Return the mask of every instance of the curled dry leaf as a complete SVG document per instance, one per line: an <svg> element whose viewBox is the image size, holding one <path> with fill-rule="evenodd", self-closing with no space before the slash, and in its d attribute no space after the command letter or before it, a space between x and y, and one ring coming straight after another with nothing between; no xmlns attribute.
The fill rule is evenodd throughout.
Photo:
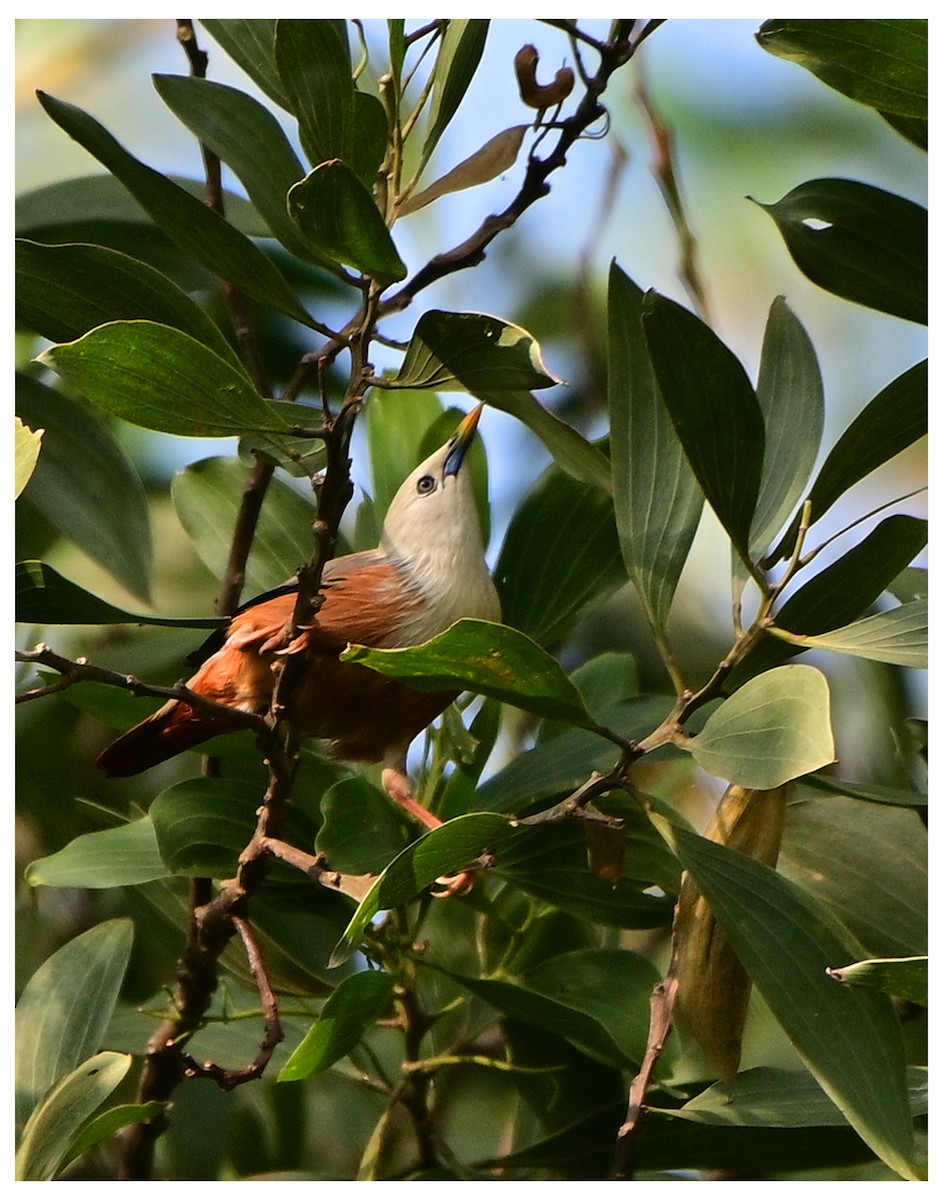
<svg viewBox="0 0 943 1200"><path fill-rule="evenodd" d="M539 56L535 46L528 44L521 48L515 57L514 63L521 97L524 103L533 108L542 110L562 102L572 92L575 80L572 68L564 67L558 70L551 84L543 85L538 84L536 77Z"/></svg>

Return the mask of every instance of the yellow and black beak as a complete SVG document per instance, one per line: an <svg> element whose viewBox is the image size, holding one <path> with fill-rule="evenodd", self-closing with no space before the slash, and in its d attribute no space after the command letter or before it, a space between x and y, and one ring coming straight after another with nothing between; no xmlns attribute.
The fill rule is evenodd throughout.
<svg viewBox="0 0 943 1200"><path fill-rule="evenodd" d="M468 451L474 439L476 430L484 405L480 404L464 418L458 427L449 444L444 466L444 476L457 475Z"/></svg>

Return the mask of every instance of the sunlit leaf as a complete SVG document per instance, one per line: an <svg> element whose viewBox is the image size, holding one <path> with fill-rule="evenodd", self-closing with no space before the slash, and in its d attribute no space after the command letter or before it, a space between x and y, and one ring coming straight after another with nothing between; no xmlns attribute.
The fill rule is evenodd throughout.
<svg viewBox="0 0 943 1200"><path fill-rule="evenodd" d="M883 613L877 614L817 636L793 634L774 627L769 632L794 645L810 649L824 650L917 669L927 669L928 645L928 601L916 600Z"/></svg>
<svg viewBox="0 0 943 1200"><path fill-rule="evenodd" d="M128 919L118 919L99 924L72 939L45 960L24 989L16 1008L16 1119L22 1124L51 1087L99 1049L125 974L131 951L133 927Z"/></svg>
<svg viewBox="0 0 943 1200"><path fill-rule="evenodd" d="M438 691L450 689L475 691L540 715L565 720L590 729L595 728L595 723L587 711L578 690L556 660L525 635L514 629L487 621L463 619L442 634L415 648L388 650L351 645L341 656L342 661L358 663L422 690Z"/></svg>
<svg viewBox="0 0 943 1200"><path fill-rule="evenodd" d="M643 293L614 262L609 274L608 395L611 426L610 447L616 520L624 562L651 623L663 631L679 578L699 522L703 498L657 389L641 327Z"/></svg>
<svg viewBox="0 0 943 1200"><path fill-rule="evenodd" d="M77 107L39 92L39 101L51 118L120 180L152 218L181 248L217 277L238 285L248 294L305 324L312 321L277 269L261 250L210 207L128 153L100 123Z"/></svg>
<svg viewBox="0 0 943 1200"><path fill-rule="evenodd" d="M319 251L332 260L351 266L385 284L405 278L406 270L372 196L346 163L336 158L321 163L303 180L292 187L288 195L289 213L302 233Z"/></svg>
<svg viewBox="0 0 943 1200"><path fill-rule="evenodd" d="M928 1001L928 958L924 956L898 959L865 960L844 967L829 969L830 976L840 983L853 986L871 988L892 996L897 996L927 1008Z"/></svg>
<svg viewBox="0 0 943 1200"><path fill-rule="evenodd" d="M161 1116L168 1109L168 1102L156 1101L149 1101L143 1103L118 1105L105 1111L85 1125L71 1145L63 1162L63 1166L87 1153L101 1142L106 1140L130 1126Z"/></svg>
<svg viewBox="0 0 943 1200"><path fill-rule="evenodd" d="M741 557L749 562L749 534L759 490L764 457L764 422L757 399L741 364L705 323L685 308L651 291L643 302L643 327L658 388L701 489Z"/></svg>
<svg viewBox="0 0 943 1200"><path fill-rule="evenodd" d="M68 1155L73 1140L94 1112L119 1085L133 1062L132 1056L103 1052L90 1058L64 1078L37 1107L26 1126L16 1158L15 1177L17 1181L38 1181L54 1179Z"/></svg>
<svg viewBox="0 0 943 1200"><path fill-rule="evenodd" d="M227 564L230 539L235 528L247 475L247 467L237 459L215 457L191 463L171 481L171 494L177 514L205 565L219 579L223 578ZM274 477L270 482L259 516L246 566L245 581L248 594L259 594L288 580L310 556L314 547L312 524L315 515L312 503L282 481Z"/></svg>
<svg viewBox="0 0 943 1200"><path fill-rule="evenodd" d="M79 546L136 596L149 599L152 546L149 509L144 486L131 460L99 417L83 403L22 373L16 373L16 405L18 415L32 428L44 428L43 451L26 496L58 532Z"/></svg>
<svg viewBox="0 0 943 1200"><path fill-rule="evenodd" d="M758 205L773 218L797 266L813 283L842 298L916 323L927 323L927 262L928 248L927 211L914 202L862 182L843 179L819 179L799 185L776 203Z"/></svg>
<svg viewBox="0 0 943 1200"><path fill-rule="evenodd" d="M326 1001L317 1020L278 1077L280 1082L302 1079L314 1073L324 1071L355 1048L366 1031L390 1011L395 981L392 976L382 971L362 971L341 981Z"/></svg>
<svg viewBox="0 0 943 1200"><path fill-rule="evenodd" d="M52 369L104 411L146 428L192 437L226 437L252 430L278 433L288 426L256 391L247 375L181 331L147 321L118 321L96 328L76 341L46 349L37 360Z"/></svg>
<svg viewBox="0 0 943 1200"><path fill-rule="evenodd" d="M15 420L15 499L20 496L34 472L39 456L45 428L32 429L16 415Z"/></svg>
<svg viewBox="0 0 943 1200"><path fill-rule="evenodd" d="M767 20L756 34L757 42L773 55L796 62L843 95L884 112L912 117L927 118L928 72L928 31L926 19L869 19L788 20Z"/></svg>
<svg viewBox="0 0 943 1200"><path fill-rule="evenodd" d="M789 665L772 670L747 682L709 716L701 733L685 742L698 764L710 773L748 788L769 789L834 761L835 753L830 723L828 685L823 674L814 668L802 665Z"/></svg>
<svg viewBox="0 0 943 1200"><path fill-rule="evenodd" d="M480 396L494 392L517 391L554 386L558 381L545 369L538 344L532 335L521 327L484 314L427 310L418 321L401 367L393 382L396 386L429 388L437 391L464 390Z"/></svg>

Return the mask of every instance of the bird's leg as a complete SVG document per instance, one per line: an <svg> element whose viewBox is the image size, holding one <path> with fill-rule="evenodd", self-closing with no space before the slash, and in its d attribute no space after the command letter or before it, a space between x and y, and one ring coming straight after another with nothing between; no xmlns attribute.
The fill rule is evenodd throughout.
<svg viewBox="0 0 943 1200"><path fill-rule="evenodd" d="M392 800L431 830L439 827L444 823L416 799L406 769L405 752L388 756L384 763L381 777L383 786ZM464 871L454 876L443 877L436 880L441 889L432 894L441 898L462 894L470 890L474 883L474 872Z"/></svg>
<svg viewBox="0 0 943 1200"><path fill-rule="evenodd" d="M411 783L405 769L405 763L392 763L388 761L382 772L382 785L392 800L430 829L438 828L443 822L416 799L413 793Z"/></svg>

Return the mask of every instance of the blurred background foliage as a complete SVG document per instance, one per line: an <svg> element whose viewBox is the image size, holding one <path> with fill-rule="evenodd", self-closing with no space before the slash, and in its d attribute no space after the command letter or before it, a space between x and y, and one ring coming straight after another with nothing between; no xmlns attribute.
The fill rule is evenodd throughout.
<svg viewBox="0 0 943 1200"><path fill-rule="evenodd" d="M747 197L769 204L805 180L821 176L855 178L926 203L926 158L868 108L851 103L791 63L764 54L753 37L760 20L668 20L605 96L611 119L604 139L578 142L547 196L495 242L481 266L438 281L424 296L424 307L495 313L519 323L539 339L546 364L566 383L541 394L542 401L590 438L606 432L606 277L613 258L641 284L689 304L680 270L682 246L657 183L648 104L672 134L674 162L709 320L755 378L768 306L781 294L812 335L826 387L824 453L868 399L927 352L923 328L837 299L802 277L766 214ZM19 19L16 24L16 186L19 194L93 173L97 165L39 110L35 88L80 104L142 160L170 175L203 178L198 146L150 86L151 73L185 73L186 65L168 20ZM222 1093L205 1081L182 1089L163 1153L178 1178L216 1178L215 1171L290 1171L320 1156L340 1178L350 1177L377 1117L377 1104L343 1074L329 1074L302 1101L299 1083ZM53 698L18 712L18 870L104 819L95 805L116 795L90 765L106 736L94 706ZM908 718L925 718L926 695L914 673L860 659L810 656L833 680L833 720L843 775L865 782L909 786ZM88 924L128 913L139 918L126 991L131 1001L147 1000L171 977L179 939L170 925L149 918L158 899L156 885L96 893L19 885L16 967L18 991L54 948ZM165 615L210 615L218 586L180 524L168 495L173 477L198 458L235 452L235 443L174 438L121 424L118 435L140 470L151 504L154 563L152 610ZM437 177L521 113L511 61L521 45L533 41L548 65L566 57L563 35L533 22L493 20L484 64L436 151L429 178ZM729 547L718 525L706 512L670 620L676 652L694 680L707 676L729 644ZM186 629L57 629L56 648L155 682L175 683L197 638ZM665 690L668 682L630 588L623 586L583 613L561 651L568 669L609 650L635 655L644 689ZM493 564L512 514L551 460L526 427L492 408L480 426L489 459ZM397 226L397 245L411 272L441 248L455 244L516 192L523 162L497 181L441 200ZM57 533L28 499L18 505L19 558L39 557L92 592L139 611L142 600L121 589L109 572ZM868 510L925 483L926 448L920 441L843 499L823 523L823 537ZM795 1065L795 1053L754 996L742 1065ZM278 349L268 367L281 385L307 347L284 321L263 332ZM509 1093L483 1073L469 1073L459 1087L498 1124ZM173 761L122 791L129 814L188 771ZM593 1108L622 1098L618 1073L600 1065L591 1080L582 1057L572 1082L593 1091ZM254 85L203 32L212 78L260 96ZM447 1131L457 1153L467 1161L496 1151L466 1122ZM713 797L705 776L682 781L692 820L705 821ZM352 474L361 487L373 492L365 434L357 431ZM547 937L558 953L568 942L570 917L547 915ZM383 325L391 337L408 337L417 314L411 309ZM18 367L28 364L43 344L25 335L18 342ZM554 1088L535 1076L535 1102L552 1114ZM530 1029L518 1029L520 1055L542 1059ZM336 298L322 281L318 313L333 321ZM365 21L367 39L383 45L386 22ZM652 774L652 789L677 787L663 767ZM507 739L506 753L530 743L526 727ZM381 1032L371 1053L396 1056ZM356 499L348 511L347 536L355 538ZM905 511L924 516L924 498L916 496ZM280 966L290 978L294 960L289 947ZM239 182L224 170L224 185L239 195ZM608 22L586 21L586 29L602 34ZM128 707L128 699L117 693L104 704ZM651 949L657 941L636 933L637 945Z"/></svg>

